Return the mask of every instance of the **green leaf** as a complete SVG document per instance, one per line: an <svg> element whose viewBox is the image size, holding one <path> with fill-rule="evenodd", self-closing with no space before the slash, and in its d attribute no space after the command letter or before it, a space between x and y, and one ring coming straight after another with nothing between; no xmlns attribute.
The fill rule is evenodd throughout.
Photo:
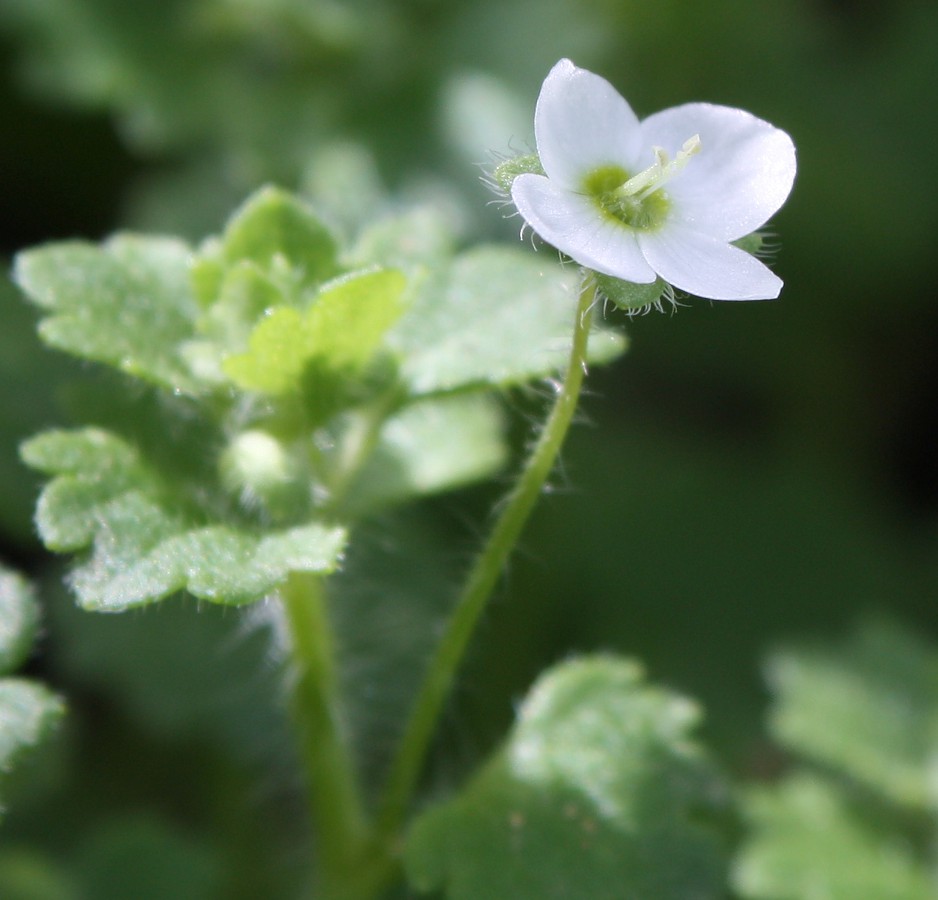
<svg viewBox="0 0 938 900"><path fill-rule="evenodd" d="M47 432L23 444L22 453L25 463L55 476L41 495L36 519L40 535L50 550L76 550L91 544L91 554L72 572L72 584L80 602L85 608L115 611L152 601L184 589L200 598L223 603L244 603L259 599L277 587L290 571L330 572L335 568L346 540L343 529L316 523L265 533L244 527L204 524L204 514L194 513L179 495L173 494L133 447L114 434L95 429Z"/></svg>
<svg viewBox="0 0 938 900"><path fill-rule="evenodd" d="M374 451L355 480L342 504L342 509L354 516L362 516L379 508L403 502L412 498L441 491L484 478L503 466L508 455L503 438L503 416L497 404L484 395L472 394L429 399L409 405L383 423Z"/></svg>
<svg viewBox="0 0 938 900"><path fill-rule="evenodd" d="M230 265L246 260L252 261L265 271L287 268L295 273L298 281L304 285L317 284L335 275L338 270L336 259L338 250L335 240L324 224L304 205L289 193L272 187L265 187L254 193L234 215L226 227L221 246L224 259Z"/></svg>
<svg viewBox="0 0 938 900"><path fill-rule="evenodd" d="M37 627L39 618L38 607L31 587L25 579L0 565L0 674L13 671L22 664L30 651Z"/></svg>
<svg viewBox="0 0 938 900"><path fill-rule="evenodd" d="M803 773L794 775L776 788L752 790L745 805L754 832L734 866L733 884L744 897L760 900L800 900L816 897L826 900L932 900L935 888L925 867L912 854L909 843L900 834L881 831L852 810L844 790L830 783Z"/></svg>
<svg viewBox="0 0 938 900"><path fill-rule="evenodd" d="M346 276L326 285L305 313L289 308L277 309L261 321L251 336L249 351L225 360L224 369L235 384L243 389L279 394L304 388L319 411L321 418L341 405L342 399L366 373L388 330L403 312L402 296L406 282L402 273L394 270L381 270Z"/></svg>
<svg viewBox="0 0 938 900"><path fill-rule="evenodd" d="M880 792L893 802L919 809L938 809L933 769L938 746L938 653L916 636L891 623L867 623L837 652L807 649L776 653L770 660L767 673L776 698L769 725L775 738L791 749L841 771Z"/></svg>
<svg viewBox="0 0 938 900"><path fill-rule="evenodd" d="M173 390L194 391L199 386L178 354L178 344L191 335L197 308L189 284L190 247L175 239L119 235L100 246L79 242L53 244L18 254L14 272L15 279L29 298L47 314L38 327L41 338L51 346L81 357L105 363L122 371Z"/></svg>
<svg viewBox="0 0 938 900"><path fill-rule="evenodd" d="M715 798L712 774L688 735L700 716L695 705L683 698L645 685L637 665L606 656L564 663L541 678L521 707L519 719L505 746L456 798L419 816L406 842L405 865L409 879L419 891L441 889L452 900L487 898L591 900L681 900L722 896L722 858L718 843L702 815Z"/></svg>
<svg viewBox="0 0 938 900"><path fill-rule="evenodd" d="M471 385L509 386L553 374L565 364L569 351L579 278L573 271L563 271L551 259L547 265L519 250L485 246L466 253L424 281L413 304L392 332L391 341L405 355L401 375L415 394L452 390ZM622 335L599 326L591 337L589 359L602 364L617 357L626 346Z"/></svg>
<svg viewBox="0 0 938 900"><path fill-rule="evenodd" d="M7 772L20 752L35 745L50 732L64 712L64 707L60 700L44 686L24 679L14 678L0 679L0 773Z"/></svg>

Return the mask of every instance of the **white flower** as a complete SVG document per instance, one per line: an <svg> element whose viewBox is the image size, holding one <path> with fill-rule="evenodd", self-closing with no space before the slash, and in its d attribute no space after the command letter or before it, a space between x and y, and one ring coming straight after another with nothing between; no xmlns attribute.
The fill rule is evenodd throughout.
<svg viewBox="0 0 938 900"><path fill-rule="evenodd" d="M782 206L790 191L796 171L795 149L787 133L739 109L696 102L664 110L640 122L628 104L606 80L563 59L554 66L542 86L535 113L535 138L543 175L527 173L513 178L510 196L521 215L540 237L588 269L626 281L647 284L660 279L688 293L716 300L772 299L778 296L783 282L756 258L730 243L755 232Z"/></svg>

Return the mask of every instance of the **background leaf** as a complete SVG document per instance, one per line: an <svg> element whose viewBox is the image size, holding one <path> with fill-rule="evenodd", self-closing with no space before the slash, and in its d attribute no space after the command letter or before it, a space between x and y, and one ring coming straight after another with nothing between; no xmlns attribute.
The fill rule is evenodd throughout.
<svg viewBox="0 0 938 900"><path fill-rule="evenodd" d="M562 272L555 264L545 265L520 250L485 246L460 255L451 266L434 273L421 285L417 298L392 332L391 341L405 356L401 374L412 392L420 394L481 385L507 386L554 374L564 366L568 354L579 279L575 272ZM590 358L597 363L610 361L622 352L625 342L620 334L599 327L590 338Z"/></svg>
<svg viewBox="0 0 938 900"><path fill-rule="evenodd" d="M519 710L519 719L505 745L458 796L420 815L407 840L405 862L409 879L418 890L442 889L451 900L485 897L603 900L627 896L641 900L722 896L722 855L714 833L705 825L705 807L713 807L719 793L711 773L688 735L698 718L696 706L681 697L644 685L637 665L609 657L597 657L564 663L543 676Z"/></svg>

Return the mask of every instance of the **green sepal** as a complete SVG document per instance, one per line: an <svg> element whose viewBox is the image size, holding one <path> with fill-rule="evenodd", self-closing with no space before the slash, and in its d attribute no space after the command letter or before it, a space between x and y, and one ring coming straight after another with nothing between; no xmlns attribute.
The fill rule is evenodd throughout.
<svg viewBox="0 0 938 900"><path fill-rule="evenodd" d="M689 737L700 716L696 706L685 698L645 685L638 665L606 656L566 662L542 676L521 707L518 721L504 746L458 796L420 815L406 839L404 861L409 882L419 891L440 890L451 900L476 900L483 897L539 900L548 897L588 900L717 898L723 896L723 854L705 813L721 795L712 771Z"/></svg>
<svg viewBox="0 0 938 900"><path fill-rule="evenodd" d="M90 553L73 570L70 581L81 605L89 609L116 611L157 600L182 589L212 602L238 604L256 601L275 589L291 571L333 572L345 545L345 529L316 522L285 529L261 532L249 527L205 523L205 514L194 510L180 491L171 489L158 472L149 467L137 450L117 435L91 428L83 430L46 432L25 443L20 450L25 463L54 477L41 494L36 519L41 538L51 550L74 551L91 545Z"/></svg>
<svg viewBox="0 0 938 900"><path fill-rule="evenodd" d="M660 308L662 301L670 301L673 297L673 289L659 277L647 284L628 282L605 274L593 272L592 276L595 280L602 296L620 309L630 312L645 310L651 308Z"/></svg>
<svg viewBox="0 0 938 900"><path fill-rule="evenodd" d="M538 155L534 153L507 159L501 162L492 170L491 178L496 188L505 194L509 194L515 178L523 174L546 175Z"/></svg>

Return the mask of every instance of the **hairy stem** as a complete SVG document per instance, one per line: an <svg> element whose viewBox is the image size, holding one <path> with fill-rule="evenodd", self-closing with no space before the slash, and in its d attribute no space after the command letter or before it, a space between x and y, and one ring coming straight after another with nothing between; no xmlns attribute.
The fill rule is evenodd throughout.
<svg viewBox="0 0 938 900"><path fill-rule="evenodd" d="M292 572L281 591L290 636L293 667L291 709L299 741L301 760L306 775L309 805L317 843L317 856L322 896L345 900L370 897L372 892L352 889L365 841L365 823L359 788L342 727L333 636L328 620L326 599L321 577L310 573Z"/></svg>
<svg viewBox="0 0 938 900"><path fill-rule="evenodd" d="M592 278L586 278L581 288L575 319L571 351L563 383L559 387L553 407L541 433L512 490L506 499L487 540L468 575L441 640L437 646L407 722L396 756L393 760L378 813L377 838L385 844L392 842L400 829L419 777L436 723L477 623L547 479L562 445L576 408L585 372L587 347L596 289Z"/></svg>

